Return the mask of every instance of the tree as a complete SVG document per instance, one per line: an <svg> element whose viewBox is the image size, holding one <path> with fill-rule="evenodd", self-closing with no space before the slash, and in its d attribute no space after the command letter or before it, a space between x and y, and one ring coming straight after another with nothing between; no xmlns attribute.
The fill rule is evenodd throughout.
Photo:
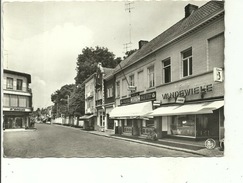
<svg viewBox="0 0 243 183"><path fill-rule="evenodd" d="M77 85L72 84L62 86L60 89L55 91L51 96L51 100L54 104L53 111L52 111L55 116L57 117L61 114L69 115L69 109L71 96L72 96L75 90L76 86Z"/></svg>
<svg viewBox="0 0 243 183"><path fill-rule="evenodd" d="M106 48L97 46L94 48L90 47L90 48L87 47L83 49L81 54L78 55L76 68L77 74L75 78L75 84L71 84L62 86L61 88L57 90L51 95L51 99L54 104L53 110L53 114L57 117L62 113L63 114L75 116L84 115L85 111L85 90L84 85L81 84L96 71L98 62L101 62L103 67L111 68L115 68L119 62L122 62L120 57L115 58L115 55ZM69 97L69 103L67 103L67 94Z"/></svg>
<svg viewBox="0 0 243 183"><path fill-rule="evenodd" d="M136 49L132 49L134 50L127 51L125 54L125 56L123 56L123 59L125 59L131 55L138 50Z"/></svg>
<svg viewBox="0 0 243 183"><path fill-rule="evenodd" d="M115 68L117 65L121 60L121 57L115 58L115 55L106 48L97 46L94 48L89 48L87 47L82 50L82 54L79 54L77 60L77 65L76 69L77 71L77 75L75 78L76 84L81 84L89 77L94 73L96 72L97 65L100 61L101 62L103 67L111 68Z"/></svg>

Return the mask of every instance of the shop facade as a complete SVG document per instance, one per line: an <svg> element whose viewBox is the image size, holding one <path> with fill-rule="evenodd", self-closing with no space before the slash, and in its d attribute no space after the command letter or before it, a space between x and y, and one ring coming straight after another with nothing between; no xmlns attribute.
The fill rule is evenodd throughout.
<svg viewBox="0 0 243 183"><path fill-rule="evenodd" d="M96 115L95 98L95 74L92 75L84 81L85 89L85 115L80 117L79 120L82 121L83 121L83 129L86 130L93 130L95 129L96 119L97 113Z"/></svg>
<svg viewBox="0 0 243 183"><path fill-rule="evenodd" d="M3 76L3 129L16 129L27 128L31 127L30 116L33 110L32 105L32 94L29 84L30 86L31 80L31 75L25 73L8 70L4 69Z"/></svg>
<svg viewBox="0 0 243 183"><path fill-rule="evenodd" d="M145 135L149 134L152 129L154 128L154 124L153 117L147 115L153 110L153 102L155 101L156 97L156 92L150 92L145 94L141 94L138 92L131 94L131 97L125 98L120 100L120 105L119 106L114 108L110 113L110 118L114 120L118 127L118 129L117 133L127 135L132 135L136 136Z"/></svg>
<svg viewBox="0 0 243 183"><path fill-rule="evenodd" d="M111 113L110 117L117 121L122 130L122 133L129 133L133 135L141 135L145 132L152 129L145 130L151 126L156 129L159 138L169 137L167 136L184 137L198 139L211 137L221 139L224 135L224 49L224 2L219 2L211 1L199 8L196 6L189 4L185 7L185 17L157 37L149 42L143 41L139 41L139 49L129 57L122 61L115 69L116 106ZM129 110L134 111L139 108L136 103L142 103L145 96L154 93L156 97L151 100L151 110L149 115L142 116L143 113L132 115ZM127 114L122 114L127 110Z"/></svg>
<svg viewBox="0 0 243 183"><path fill-rule="evenodd" d="M213 72L209 72L202 75L161 87L158 87L157 90L159 94L158 98L161 102L161 106L153 111L151 114L154 118L156 123L161 123L161 126L156 130L161 131L161 138L170 136L171 137L179 137L197 139L208 139L206 138L222 139L224 136L224 82L215 82L213 79Z"/></svg>

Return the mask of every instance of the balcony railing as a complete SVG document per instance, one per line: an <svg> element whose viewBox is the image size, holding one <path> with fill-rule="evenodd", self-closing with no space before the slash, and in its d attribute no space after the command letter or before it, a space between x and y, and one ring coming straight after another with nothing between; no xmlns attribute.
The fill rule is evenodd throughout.
<svg viewBox="0 0 243 183"><path fill-rule="evenodd" d="M124 127L124 133L132 133L132 127L126 127L128 126Z"/></svg>
<svg viewBox="0 0 243 183"><path fill-rule="evenodd" d="M150 133L154 128L148 127L143 127L142 130L142 134L146 135Z"/></svg>

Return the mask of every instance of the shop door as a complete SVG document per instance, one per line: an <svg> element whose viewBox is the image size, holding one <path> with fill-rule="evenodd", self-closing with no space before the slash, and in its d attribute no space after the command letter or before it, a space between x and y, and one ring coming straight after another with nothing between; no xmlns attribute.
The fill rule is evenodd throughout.
<svg viewBox="0 0 243 183"><path fill-rule="evenodd" d="M16 120L15 127L18 128L22 128L23 126L23 118L21 118L17 117Z"/></svg>

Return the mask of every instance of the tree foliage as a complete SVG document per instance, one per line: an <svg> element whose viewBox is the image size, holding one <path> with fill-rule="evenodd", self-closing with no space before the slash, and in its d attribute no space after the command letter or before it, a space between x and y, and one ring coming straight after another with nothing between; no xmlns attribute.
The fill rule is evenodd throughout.
<svg viewBox="0 0 243 183"><path fill-rule="evenodd" d="M54 104L53 112L55 116L60 116L60 114L64 114L68 115L70 110L70 104L73 96L76 89L76 85L72 84L68 84L70 85L65 85L60 88L60 89L55 91L51 96L51 100Z"/></svg>
<svg viewBox="0 0 243 183"><path fill-rule="evenodd" d="M122 58L125 59L131 55L138 50L136 49L134 49L126 52L124 57Z"/></svg>
<svg viewBox="0 0 243 183"><path fill-rule="evenodd" d="M103 67L112 68L116 67L116 65L121 61L121 57L115 58L115 55L106 48L97 46L94 48L89 48L87 47L82 50L82 54L79 54L77 60L77 68L76 66L77 75L75 78L76 84L81 84L89 77L94 73L96 72L97 65L100 61L101 62Z"/></svg>
<svg viewBox="0 0 243 183"><path fill-rule="evenodd" d="M75 84L64 85L59 89L54 92L51 96L51 100L54 104L53 110L53 114L57 117L61 114L76 116L84 115L85 107L85 91L83 83L86 79L96 72L98 62L101 62L103 67L112 68L116 67L119 62L122 61L120 57L115 58L115 55L106 48L97 46L95 48L87 47L83 49L81 54L79 54L77 60L76 64L77 64L76 68L77 74L75 78ZM69 96L69 101L67 101L67 96Z"/></svg>

